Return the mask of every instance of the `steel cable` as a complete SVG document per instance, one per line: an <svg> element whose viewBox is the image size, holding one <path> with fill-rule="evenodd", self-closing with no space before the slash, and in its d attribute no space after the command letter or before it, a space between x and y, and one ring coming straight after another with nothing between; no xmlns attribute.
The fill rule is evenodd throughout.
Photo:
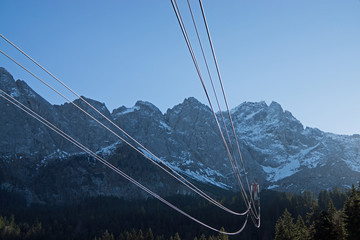
<svg viewBox="0 0 360 240"><path fill-rule="evenodd" d="M205 25L208 38L211 49L212 54L215 64L220 84L223 95L227 110L232 129L234 136L236 144L238 150L244 173L248 188L250 191L250 185L247 176L244 163L239 145L234 125L232 119L226 96L220 71L214 48L211 37L204 10L203 5L201 0L199 0L199 2L204 22ZM254 209L256 209L254 202L251 195L250 194L251 200L254 206ZM258 218L259 213L254 213Z"/></svg>
<svg viewBox="0 0 360 240"><path fill-rule="evenodd" d="M186 42L194 64L203 87L205 93L207 98L214 117L221 135L225 148L226 148L229 159L232 159L232 157L223 134L219 123L214 110L207 90L204 81L199 67L194 53L189 39L183 22L182 19L181 14L179 10L177 5L176 0L171 0L173 7L174 10L176 15L181 29ZM241 192L244 199L244 202L249 202L247 198L247 195L242 183L241 178L240 180L236 173L236 176L240 185L242 191ZM234 163L230 160L231 164L233 164Z"/></svg>

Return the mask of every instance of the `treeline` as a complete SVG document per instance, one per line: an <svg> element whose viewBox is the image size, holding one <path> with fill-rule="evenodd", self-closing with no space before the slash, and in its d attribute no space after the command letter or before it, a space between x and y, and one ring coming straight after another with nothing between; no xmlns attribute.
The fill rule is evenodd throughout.
<svg viewBox="0 0 360 240"><path fill-rule="evenodd" d="M93 240L166 240L166 239L163 235L159 235L155 237L152 232L151 228L146 232L145 236L142 230L136 231L134 229L130 232L126 231L122 233L117 237L114 237L114 234L110 234L107 229L101 237L95 237L95 239ZM194 240L228 240L229 238L228 236L220 233L216 235L211 235L207 237L203 233L199 238L194 236ZM180 233L175 233L174 236L171 236L167 239L171 240L180 240L182 239L179 234ZM224 231L224 227L220 230Z"/></svg>
<svg viewBox="0 0 360 240"><path fill-rule="evenodd" d="M98 197L85 199L77 204L64 206L34 204L36 205L26 206L26 201L16 194L0 191L0 215L2 215L0 225L0 239L88 239L95 240L114 239L134 240L143 239L165 240L186 239L228 239L225 235L217 234L202 227L154 199L134 200L130 201L113 197ZM198 218L219 228L223 225L238 227L236 223L239 219L224 213L220 210L215 208L207 202L192 196L176 195L166 199ZM243 208L241 199L230 195L221 199L222 203L237 209Z"/></svg>
<svg viewBox="0 0 360 240"><path fill-rule="evenodd" d="M319 198L314 200L312 204L311 211L306 214L305 217L300 214L293 214L297 216L296 223L287 208L282 215L276 222L276 231L275 240L307 240L311 239L324 240L353 240L360 239L360 182L358 188L353 185L351 189L347 192L345 201L343 202L344 194L333 194L333 192L323 191L319 194ZM344 202L343 205L340 204Z"/></svg>
<svg viewBox="0 0 360 240"><path fill-rule="evenodd" d="M34 204L27 207L25 199L14 193L0 191L0 239L87 239L94 240L115 239L134 240L145 239L172 240L177 239L204 240L227 239L227 236L220 235L203 227L164 205L155 199L151 198L131 201L112 197L99 197L85 199L75 204L63 205L46 205ZM306 191L300 194L286 193L265 190L261 192L261 228L257 229L250 219L244 231L239 235L228 237L228 239L274 239L276 233L276 238L282 231L280 225L275 227L276 223L285 222L293 216L300 216L303 220L298 223L293 220L292 224L284 225L283 229L289 228L292 232L302 224L304 232L302 236L312 236L313 230L321 226L319 219L328 217L325 212L335 217L330 219L338 219L339 223L345 223L345 212L357 206L353 201L346 203L357 194L359 190L350 190L346 192L336 189L330 191L322 191L318 196L313 193ZM166 199L186 212L219 229L225 226L225 230L233 232L241 228L246 218L229 214L200 198L192 196L176 195ZM239 194L229 194L218 200L224 205L236 211L242 211L246 208ZM287 216L283 215L286 208L288 212ZM295 238L277 238L280 239L297 239ZM347 203L348 207L343 207Z"/></svg>
<svg viewBox="0 0 360 240"><path fill-rule="evenodd" d="M17 224L16 225L15 220L13 215L8 219L5 217L0 216L0 239L40 239L44 239L45 235L40 222L35 223L35 224L30 226L30 225L26 223L21 224Z"/></svg>

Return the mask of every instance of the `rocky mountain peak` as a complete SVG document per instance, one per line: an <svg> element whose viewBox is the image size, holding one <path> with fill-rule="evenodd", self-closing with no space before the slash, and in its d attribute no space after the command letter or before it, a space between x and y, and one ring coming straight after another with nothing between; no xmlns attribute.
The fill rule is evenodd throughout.
<svg viewBox="0 0 360 240"><path fill-rule="evenodd" d="M260 102L244 102L239 105L233 109L231 110L231 114L235 114L236 115L240 114L245 116L251 113L258 112L258 111L266 109L268 107L264 100Z"/></svg>
<svg viewBox="0 0 360 240"><path fill-rule="evenodd" d="M0 76L4 75L11 76L12 79L12 76L5 68L1 67L0 68Z"/></svg>
<svg viewBox="0 0 360 240"><path fill-rule="evenodd" d="M131 112L126 110L130 109L124 106L121 106L121 107L114 109L113 110L111 114L114 118L115 117L119 115L125 114L127 112Z"/></svg>
<svg viewBox="0 0 360 240"><path fill-rule="evenodd" d="M162 115L162 113L156 106L151 103L146 101L140 101L142 100L138 101L137 101L135 105L135 108L138 108L139 110L146 111L146 112L158 115Z"/></svg>
<svg viewBox="0 0 360 240"><path fill-rule="evenodd" d="M205 111L210 111L210 108L206 105L200 102L200 101L193 97L189 97L184 99L183 103L182 103L176 106L182 105L180 106L183 108L188 108L196 110ZM176 107L175 105L174 109Z"/></svg>
<svg viewBox="0 0 360 240"><path fill-rule="evenodd" d="M281 191L295 191L327 189L336 186L343 187L357 181L360 177L360 136L347 136L325 133L315 128L303 128L302 124L288 111L284 111L280 104L273 102L269 105L263 102L244 102L231 111L233 120L249 179L258 178L264 188L277 189ZM41 200L45 196L50 200L59 196L67 196L71 199L74 192L85 195L113 194L121 197L133 194L137 189L128 190L122 185L115 189L113 183L106 173L94 174L94 162L85 155L79 154L80 150L16 108L0 98L0 174L2 178L0 186L11 186L15 189L37 195ZM114 109L111 116L104 103L83 97L151 151L189 179L230 189L234 187L234 180L230 164L212 113L208 107L192 97L168 110L165 115L155 106L149 102L139 101L131 108L121 107ZM168 176L160 177L155 172L150 172L141 158L134 155L132 150L125 150L117 144L118 139L69 103L57 106L53 106L44 100L23 81L15 81L5 69L0 68L0 86L10 94L17 95L18 99L88 147L114 160L121 159L118 163L129 164L129 159L138 161L126 170L146 183L151 178L155 190L161 190L166 184L158 184L169 181ZM43 176L60 169L60 177L52 178L55 182L50 184ZM88 106L77 98L76 103L104 122L106 122ZM66 187L59 191L57 183ZM79 156L83 159L82 163L75 161ZM44 182L50 186L44 190ZM145 171L137 171L141 167ZM225 124L230 124L227 118ZM143 176L149 174L149 178Z"/></svg>
<svg viewBox="0 0 360 240"><path fill-rule="evenodd" d="M12 75L4 68L0 67L0 88L4 91L11 95L11 96L16 97L20 95L18 88L14 79Z"/></svg>
<svg viewBox="0 0 360 240"><path fill-rule="evenodd" d="M182 104L197 105L202 105L204 104L199 101L194 97L187 97L189 98L185 98Z"/></svg>
<svg viewBox="0 0 360 240"><path fill-rule="evenodd" d="M274 101L273 100L269 106L269 110L279 114L283 113L283 110L280 104Z"/></svg>
<svg viewBox="0 0 360 240"><path fill-rule="evenodd" d="M185 100L181 103L177 105L176 105L172 108L167 110L166 115L169 119L170 117L171 119L174 114L176 115L180 113L182 113L186 115L192 115L197 114L200 112L201 112L207 115L207 114L211 114L211 112L210 108L193 97L191 97L184 99Z"/></svg>
<svg viewBox="0 0 360 240"><path fill-rule="evenodd" d="M179 129L185 129L198 124L213 122L212 115L211 111L209 107L203 104L193 97L189 97L184 100L183 103L177 105L170 109L168 109L165 116L170 126Z"/></svg>
<svg viewBox="0 0 360 240"><path fill-rule="evenodd" d="M105 104L105 103L100 102L87 97L81 96L82 100L83 99L90 104L96 109L106 116L109 117L110 117L110 113ZM80 99L77 99L73 101L75 104L79 106L86 111L93 115L97 116L98 114L95 110L90 107L90 106ZM71 105L73 104L67 103L63 104L66 105ZM70 107L75 109L75 107L72 106Z"/></svg>
<svg viewBox="0 0 360 240"><path fill-rule="evenodd" d="M124 106L122 106L113 110L111 114L115 119L116 119L123 116L121 115L128 115L126 114L137 115L144 115L149 114L159 116L163 116L162 112L154 105L152 103L145 101L137 101L133 107L128 108Z"/></svg>
<svg viewBox="0 0 360 240"><path fill-rule="evenodd" d="M21 80L16 80L16 84L18 89L20 90L22 97L31 98L38 98L42 100L40 101L46 101L31 88L25 81Z"/></svg>
<svg viewBox="0 0 360 240"><path fill-rule="evenodd" d="M264 130L267 128L276 129L303 131L303 125L288 111L283 109L279 103L273 101L269 106L263 101L259 102L245 102L241 104L235 108L231 111L234 119L245 128L252 131L258 128Z"/></svg>
<svg viewBox="0 0 360 240"><path fill-rule="evenodd" d="M38 113L45 114L53 107L52 105L39 95L23 80L14 80L13 76L4 68L0 68L0 88L12 97L16 98L18 100L33 110L38 111Z"/></svg>

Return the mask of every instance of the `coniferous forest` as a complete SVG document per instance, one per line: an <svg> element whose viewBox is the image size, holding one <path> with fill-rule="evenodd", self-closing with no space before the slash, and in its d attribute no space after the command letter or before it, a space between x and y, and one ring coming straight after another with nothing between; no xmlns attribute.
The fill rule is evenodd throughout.
<svg viewBox="0 0 360 240"><path fill-rule="evenodd" d="M261 225L260 229L255 228L250 218L245 229L241 234L234 236L225 236L204 228L165 206L157 200L151 198L140 200L126 200L113 197L100 197L84 199L76 204L62 205L51 205L37 204L27 205L25 199L15 193L0 191L0 239L89 239L93 240L122 239L126 240L155 239L161 240L190 239L204 240L219 239L330 239L360 239L360 184L344 191L337 188L329 191L325 190L316 195L306 191L300 194L287 193L265 190L261 191ZM193 196L176 195L166 199L185 211L213 226L229 231L237 231L245 221L244 217L235 217L225 213L205 201ZM239 210L244 209L241 198L238 194L227 194L219 201L230 209Z"/></svg>

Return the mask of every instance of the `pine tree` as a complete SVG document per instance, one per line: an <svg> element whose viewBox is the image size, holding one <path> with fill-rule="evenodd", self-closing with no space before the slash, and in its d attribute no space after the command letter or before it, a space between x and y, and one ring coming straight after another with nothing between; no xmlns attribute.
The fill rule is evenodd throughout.
<svg viewBox="0 0 360 240"><path fill-rule="evenodd" d="M133 240L137 240L137 233L135 229L132 229L130 235L130 239Z"/></svg>
<svg viewBox="0 0 360 240"><path fill-rule="evenodd" d="M6 219L6 217L3 218L2 221L1 225L3 226L1 231L0 232L0 237L3 239L20 239L21 231L20 227L15 223L15 219L13 214L10 218L10 221Z"/></svg>
<svg viewBox="0 0 360 240"><path fill-rule="evenodd" d="M319 209L322 210L327 210L329 206L330 198L329 194L327 190L324 190L319 193L319 201L318 199Z"/></svg>
<svg viewBox="0 0 360 240"><path fill-rule="evenodd" d="M5 226L6 224L5 220L6 222L5 217L4 219L1 215L0 218L0 233Z"/></svg>
<svg viewBox="0 0 360 240"><path fill-rule="evenodd" d="M181 240L181 239L178 233L175 233L174 240Z"/></svg>
<svg viewBox="0 0 360 240"><path fill-rule="evenodd" d="M44 231L43 231L41 222L37 221L35 224L30 227L29 228L25 235L25 238L28 239L40 239L43 234L44 236Z"/></svg>
<svg viewBox="0 0 360 240"><path fill-rule="evenodd" d="M217 237L217 240L228 240L228 235L220 233L219 233ZM225 232L225 230L223 226L220 230L220 231Z"/></svg>
<svg viewBox="0 0 360 240"><path fill-rule="evenodd" d="M154 240L154 238L153 233L151 228L149 228L145 236L145 240Z"/></svg>
<svg viewBox="0 0 360 240"><path fill-rule="evenodd" d="M201 235L199 240L206 240L206 238L204 234Z"/></svg>
<svg viewBox="0 0 360 240"><path fill-rule="evenodd" d="M342 208L346 199L346 195L340 188L336 187L331 191L329 193L330 197L333 202L334 205L336 209L338 209Z"/></svg>
<svg viewBox="0 0 360 240"><path fill-rule="evenodd" d="M319 209L317 200L314 200L311 206L311 210L306 216L306 220L307 224L311 225L318 216L319 214Z"/></svg>
<svg viewBox="0 0 360 240"><path fill-rule="evenodd" d="M106 229L103 235L97 240L114 240L114 235L109 233L107 229Z"/></svg>
<svg viewBox="0 0 360 240"><path fill-rule="evenodd" d="M308 232L310 237L313 237L315 234L315 219L318 218L319 215L318 204L317 200L313 200L311 207L311 211L310 212L306 214L306 222L309 227L308 228Z"/></svg>
<svg viewBox="0 0 360 240"><path fill-rule="evenodd" d="M315 225L314 223L315 229L315 231L313 237L315 239L321 240L325 240L332 239L331 237L332 235L331 233L333 225L329 215L326 211L321 211L319 216L315 220Z"/></svg>
<svg viewBox="0 0 360 240"><path fill-rule="evenodd" d="M140 240L144 240L144 238L142 230L140 229L138 233L137 239Z"/></svg>
<svg viewBox="0 0 360 240"><path fill-rule="evenodd" d="M332 225L330 235L330 239L334 239L343 240L345 236L344 224L343 223L341 213L340 211L337 211L334 205L332 200L330 200L329 205L328 212Z"/></svg>
<svg viewBox="0 0 360 240"><path fill-rule="evenodd" d="M328 212L331 218L335 218L333 217L335 216L337 211L334 205L332 200L330 200L328 206Z"/></svg>
<svg viewBox="0 0 360 240"><path fill-rule="evenodd" d="M326 211L322 211L315 219L313 225L312 238L321 240L323 239L330 240L334 239L335 240L343 240L344 238L344 230L343 223L341 217L341 212L337 211L332 201L330 200L328 204L328 210Z"/></svg>
<svg viewBox="0 0 360 240"><path fill-rule="evenodd" d="M277 220L275 228L276 228L275 238L273 239L278 240L291 240L295 238L295 226L293 222L293 219L291 215L288 211L286 208L282 216Z"/></svg>
<svg viewBox="0 0 360 240"><path fill-rule="evenodd" d="M309 238L309 234L308 229L305 224L301 215L299 215L296 222L295 226L296 232L295 230L295 235L294 240L307 240Z"/></svg>
<svg viewBox="0 0 360 240"><path fill-rule="evenodd" d="M132 238L131 239L131 235L127 230L124 235L125 235L125 240L131 240Z"/></svg>
<svg viewBox="0 0 360 240"><path fill-rule="evenodd" d="M344 213L343 217L344 221L346 235L346 239L352 239L350 240L360 239L360 185L358 191L357 188L356 190L354 185L353 184L350 196L346 199L344 206Z"/></svg>

